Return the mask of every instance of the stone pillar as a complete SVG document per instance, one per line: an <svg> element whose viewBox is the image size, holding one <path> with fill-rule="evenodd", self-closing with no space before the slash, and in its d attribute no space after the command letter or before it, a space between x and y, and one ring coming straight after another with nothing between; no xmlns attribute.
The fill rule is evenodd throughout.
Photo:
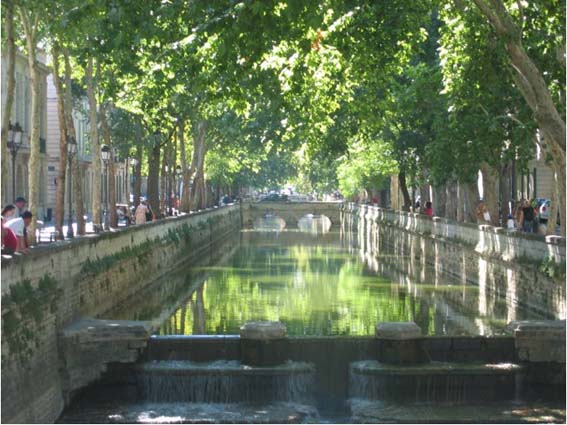
<svg viewBox="0 0 567 425"><path fill-rule="evenodd" d="M536 320L534 321L518 321L509 323L507 328L513 332L515 341L516 358L526 366L526 381L532 388L540 388L544 391L551 389L558 394L565 394L566 376L566 320Z"/></svg>
<svg viewBox="0 0 567 425"><path fill-rule="evenodd" d="M255 322L248 322L240 328L241 348L241 357L242 363L251 366L273 366L284 363L286 350L284 346L287 332L285 325L280 322L259 321Z"/></svg>
<svg viewBox="0 0 567 425"><path fill-rule="evenodd" d="M376 325L375 335L378 340L378 358L381 362L397 364L404 364L421 363L427 361L427 357L422 345L422 333L420 328L413 322L383 322Z"/></svg>
<svg viewBox="0 0 567 425"><path fill-rule="evenodd" d="M547 363L552 362L565 364L566 360L566 324L565 320L537 320L535 321L521 321L511 322L508 326L514 333L516 353L518 360L536 363L543 362Z"/></svg>

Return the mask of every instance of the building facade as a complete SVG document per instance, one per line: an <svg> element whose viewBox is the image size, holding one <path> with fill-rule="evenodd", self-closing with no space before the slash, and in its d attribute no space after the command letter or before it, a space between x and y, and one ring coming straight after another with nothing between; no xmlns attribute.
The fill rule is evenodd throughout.
<svg viewBox="0 0 567 425"><path fill-rule="evenodd" d="M16 197L22 196L27 199L29 198L29 178L30 136L32 124L31 103L31 81L27 57L20 52L16 52L15 75L16 82L13 106L10 112L10 122L13 126L17 124L23 129L21 145L14 156L8 148L9 159L8 164L9 169L7 175L9 181L4 182L3 204L13 203ZM46 196L48 156L47 149L47 77L50 71L45 62L45 57L39 53L38 58L39 84L39 109L40 113L39 132L40 153L39 188L39 202L37 213L39 220L47 218L47 200ZM6 113L5 109L6 97L7 67L3 65L1 74L2 94L2 114ZM6 65L6 55L2 53L2 62ZM12 188L15 181L15 190Z"/></svg>
<svg viewBox="0 0 567 425"><path fill-rule="evenodd" d="M95 176L92 161L92 154L90 137L89 106L88 99L84 96L74 99L72 114L77 145L77 152L73 160L79 161L82 181L83 207L85 215L90 219L92 212L92 189ZM47 78L47 113L48 119L47 124L49 161L48 168L47 201L48 208L54 213L56 206L56 191L59 161L60 129L58 115L58 98L52 75ZM116 161L115 166L115 182L117 203L126 203L130 188L127 177L128 170L124 161ZM106 196L104 175L100 175L102 190L100 196L103 204ZM66 184L65 208L68 209L68 184ZM65 212L66 217L69 211Z"/></svg>

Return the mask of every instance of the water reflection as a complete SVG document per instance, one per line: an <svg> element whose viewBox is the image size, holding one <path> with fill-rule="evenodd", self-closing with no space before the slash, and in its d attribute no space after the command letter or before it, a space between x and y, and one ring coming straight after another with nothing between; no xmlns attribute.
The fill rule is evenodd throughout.
<svg viewBox="0 0 567 425"><path fill-rule="evenodd" d="M266 231L271 231L278 232L282 231L286 227L286 223L283 219L276 215L271 214L267 214L264 216L256 219L253 224L253 228L257 230Z"/></svg>
<svg viewBox="0 0 567 425"><path fill-rule="evenodd" d="M299 230L303 232L312 234L317 235L327 233L330 231L332 225L331 220L327 217L323 215L318 215L308 214L303 217L299 220L297 225Z"/></svg>
<svg viewBox="0 0 567 425"><path fill-rule="evenodd" d="M330 232L314 238L312 234L287 230L283 232L244 232L239 248L231 258L213 267L192 267L192 273L207 272L204 283L185 301L181 304L160 329L160 334L236 334L243 323L250 320L281 320L286 324L290 335L373 335L375 324L384 321L415 321L428 335L453 335L500 334L511 315L519 319L540 318L533 314L507 304L506 299L479 290L479 286L467 284L460 276L441 275L422 261L414 261L411 274L402 272L400 265L409 263L410 255L371 255L350 246L342 246L337 232Z"/></svg>

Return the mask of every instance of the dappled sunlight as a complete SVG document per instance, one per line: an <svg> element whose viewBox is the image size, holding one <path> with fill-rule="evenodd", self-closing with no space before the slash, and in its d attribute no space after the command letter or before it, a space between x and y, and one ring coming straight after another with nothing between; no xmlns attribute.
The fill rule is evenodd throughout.
<svg viewBox="0 0 567 425"><path fill-rule="evenodd" d="M508 314L507 321L510 322L517 320L517 307L515 301L517 298L517 292L515 270L508 268L506 272L507 272L507 277L506 298L508 302Z"/></svg>
<svg viewBox="0 0 567 425"><path fill-rule="evenodd" d="M478 313L482 316L486 316L488 311L487 306L487 281L488 265L487 261L482 258L479 258L478 263L478 284L479 288L478 307Z"/></svg>

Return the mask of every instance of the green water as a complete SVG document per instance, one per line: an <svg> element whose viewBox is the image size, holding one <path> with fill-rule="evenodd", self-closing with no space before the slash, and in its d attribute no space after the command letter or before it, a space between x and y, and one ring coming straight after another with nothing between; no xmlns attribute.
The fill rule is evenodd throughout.
<svg viewBox="0 0 567 425"><path fill-rule="evenodd" d="M161 334L238 334L241 325L252 320L279 320L286 324L289 335L300 336L355 335L373 335L376 323L387 321L415 321L426 335L485 335L502 334L508 320L540 318L489 293L480 293L478 286L465 285L450 278L434 279L434 272L429 268L416 271L421 279L411 279L397 271L396 264L411 259L382 255L371 261L380 265L380 273L371 271L366 259L355 249L345 245L337 231L319 235L289 230L282 232L243 231L238 239L221 248L215 248L203 264L176 271L154 285L137 299L106 317L117 319L153 320Z"/></svg>

